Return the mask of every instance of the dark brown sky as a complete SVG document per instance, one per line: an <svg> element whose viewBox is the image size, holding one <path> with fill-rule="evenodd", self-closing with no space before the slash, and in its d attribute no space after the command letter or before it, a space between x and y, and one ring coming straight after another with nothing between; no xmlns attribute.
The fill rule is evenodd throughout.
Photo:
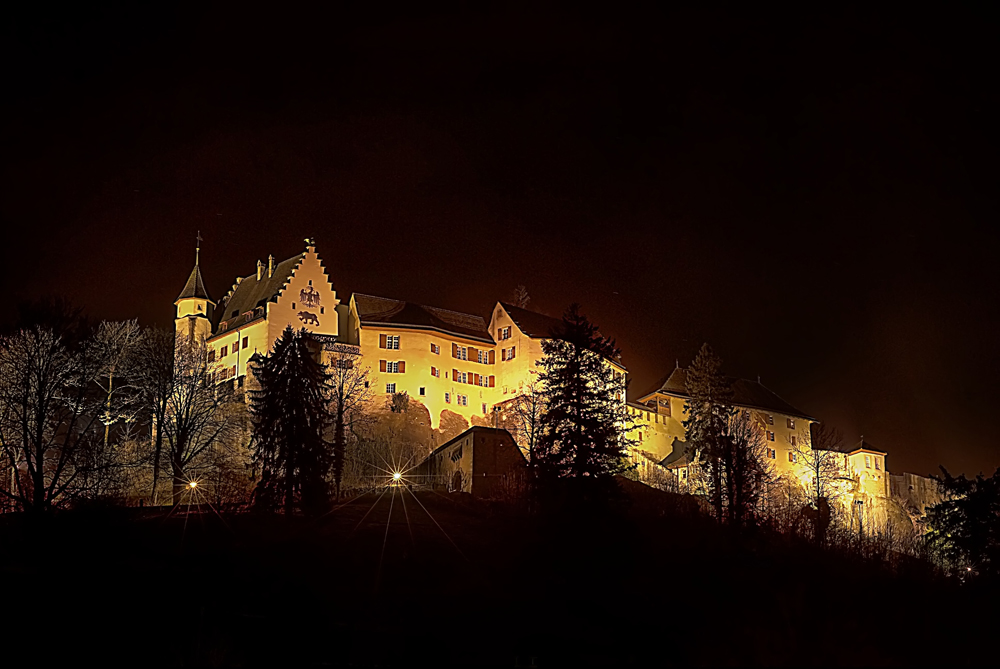
<svg viewBox="0 0 1000 669"><path fill-rule="evenodd" d="M502 10L396 12L381 3L367 12L339 9L326 15L186 8L128 14L106 8L68 15L20 13L5 21L1 220L5 234L2 291L15 300L62 292L97 317L170 324L173 300L191 269L195 231L202 230L204 277L216 297L271 252L280 259L299 252L303 236L315 236L338 291L380 294L484 314L517 283L527 284L534 308L557 315L574 300L622 346L635 391L644 391L707 339L723 357L729 374L756 378L805 411L889 451L890 469L930 473L941 463L956 471L991 471L1000 461L993 420L998 404L996 213L996 24L988 15L941 6L926 15L844 8L810 13L672 13L607 4L597 13L505 5Z"/></svg>

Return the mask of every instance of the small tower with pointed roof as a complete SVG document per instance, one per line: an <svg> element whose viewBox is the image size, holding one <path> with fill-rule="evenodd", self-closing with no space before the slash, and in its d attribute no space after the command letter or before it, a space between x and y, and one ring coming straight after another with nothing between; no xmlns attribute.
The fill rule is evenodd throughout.
<svg viewBox="0 0 1000 669"><path fill-rule="evenodd" d="M213 312L216 304L209 296L205 287L200 270L200 246L201 238L199 233L196 244L196 259L195 264L183 289L175 301L176 312L175 321L175 331L183 334L193 341L203 341L211 336Z"/></svg>

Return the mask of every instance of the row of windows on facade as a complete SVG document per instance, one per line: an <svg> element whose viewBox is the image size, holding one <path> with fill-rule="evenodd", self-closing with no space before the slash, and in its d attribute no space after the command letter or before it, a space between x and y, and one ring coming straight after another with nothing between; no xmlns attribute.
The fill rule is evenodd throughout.
<svg viewBox="0 0 1000 669"><path fill-rule="evenodd" d="M491 388L495 386L495 375L484 375L472 372L462 372L453 368L451 377L455 382L468 384ZM405 361L395 361L379 360L379 366L380 372L387 373L405 373ZM431 366L430 371L430 375L440 379L441 370L437 367Z"/></svg>
<svg viewBox="0 0 1000 669"><path fill-rule="evenodd" d="M495 352L491 350L486 350L468 346L461 346L452 342L452 357L459 360L477 362L481 364L495 364ZM379 334L379 348L390 350L400 350L400 335L393 335ZM501 360L511 360L515 358L515 346L501 351ZM440 355L441 350L439 345L435 343L430 343L430 350L432 354Z"/></svg>
<svg viewBox="0 0 1000 669"><path fill-rule="evenodd" d="M880 472L882 466L881 459L877 456L873 457L869 455L865 455L865 464L866 468L871 469L874 462L874 469ZM797 463L799 454L793 451L789 451L787 455L789 463ZM776 459L776 449L767 448L767 457L771 459ZM845 455L844 458L844 465L845 469L849 467L849 456ZM794 438L793 439L793 446L795 445Z"/></svg>
<svg viewBox="0 0 1000 669"><path fill-rule="evenodd" d="M230 346L228 345L221 347L218 354L219 359L226 357L229 353ZM208 362L213 363L216 358L216 353L215 349L210 349L208 353ZM241 343L238 338L232 343L232 353L236 353L239 350ZM242 342L242 348L244 349L248 348L248 337L243 337Z"/></svg>
<svg viewBox="0 0 1000 669"><path fill-rule="evenodd" d="M446 403L451 404L454 396L454 403L459 406L469 406L469 401L468 396L463 394L453 394L449 392L444 392L444 398ZM397 392L397 386L395 382L386 384L386 394L393 394ZM419 387L419 396L425 396L426 392L425 387ZM482 402L482 413L487 414L487 404Z"/></svg>

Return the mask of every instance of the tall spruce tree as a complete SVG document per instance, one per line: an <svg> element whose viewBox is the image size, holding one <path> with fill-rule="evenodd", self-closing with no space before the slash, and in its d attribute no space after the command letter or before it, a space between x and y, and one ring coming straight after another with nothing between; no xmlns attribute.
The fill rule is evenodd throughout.
<svg viewBox="0 0 1000 669"><path fill-rule="evenodd" d="M726 438L729 422L733 411L731 407L732 391L729 383L721 373L722 360L716 356L709 345L704 343L688 370L686 377L686 390L690 398L685 407L688 415L684 422L690 457L697 457L706 464L709 476L709 496L718 521L722 522L725 491L724 473L726 453L730 450Z"/></svg>
<svg viewBox="0 0 1000 669"><path fill-rule="evenodd" d="M620 353L612 340L601 335L596 326L580 313L577 304L570 307L552 338L543 340L539 379L545 398L540 433L531 465L538 485L549 490L560 489L578 501L602 502L614 488L613 476L628 469L627 449L633 443L627 436L634 421L625 404L626 381L624 374L617 373L608 361L617 359Z"/></svg>
<svg viewBox="0 0 1000 669"><path fill-rule="evenodd" d="M330 446L324 439L324 433L331 422L329 410L330 375L317 358L306 330L294 331L289 326L276 342L271 353L254 361L254 370L260 388L250 391L250 409L254 428L253 445L254 460L262 476L255 492L255 503L265 509L283 506L287 515L292 513L297 502L305 512L316 512L326 504L328 497L327 477L333 460Z"/></svg>

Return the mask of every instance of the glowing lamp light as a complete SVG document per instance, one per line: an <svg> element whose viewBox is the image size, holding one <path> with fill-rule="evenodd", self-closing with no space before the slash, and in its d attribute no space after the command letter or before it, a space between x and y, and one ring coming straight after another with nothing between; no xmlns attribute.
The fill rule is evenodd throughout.
<svg viewBox="0 0 1000 669"><path fill-rule="evenodd" d="M402 475L400 472L394 472L393 475L393 480L397 481L401 479Z"/></svg>
<svg viewBox="0 0 1000 669"><path fill-rule="evenodd" d="M197 485L198 485L196 481L192 481L189 483L189 487L193 489L197 487Z"/></svg>

